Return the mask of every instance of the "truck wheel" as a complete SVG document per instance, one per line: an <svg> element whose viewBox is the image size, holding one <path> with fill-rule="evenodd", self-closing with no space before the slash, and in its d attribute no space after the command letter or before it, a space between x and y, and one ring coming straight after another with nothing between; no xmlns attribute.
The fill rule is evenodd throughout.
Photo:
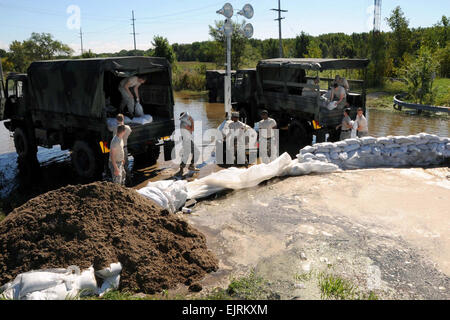
<svg viewBox="0 0 450 320"><path fill-rule="evenodd" d="M312 143L312 138L311 136L304 127L303 125L299 124L295 124L291 126L289 126L289 139L291 143L297 147L301 147L300 148L299 150Z"/></svg>
<svg viewBox="0 0 450 320"><path fill-rule="evenodd" d="M19 158L23 159L36 154L37 152L37 148L35 144L30 139L22 128L16 128L14 132L14 142L17 154L18 154Z"/></svg>
<svg viewBox="0 0 450 320"><path fill-rule="evenodd" d="M91 146L87 142L77 140L72 149L72 153L71 155L73 167L78 175L84 178L88 178L89 179L95 177L100 171L101 167L100 162L95 152Z"/></svg>
<svg viewBox="0 0 450 320"><path fill-rule="evenodd" d="M316 137L316 143L321 143L326 142L326 132L321 130L322 131L317 132Z"/></svg>
<svg viewBox="0 0 450 320"><path fill-rule="evenodd" d="M340 130L337 130L333 129L329 131L330 136L329 137L328 141L331 142L338 142L340 139Z"/></svg>

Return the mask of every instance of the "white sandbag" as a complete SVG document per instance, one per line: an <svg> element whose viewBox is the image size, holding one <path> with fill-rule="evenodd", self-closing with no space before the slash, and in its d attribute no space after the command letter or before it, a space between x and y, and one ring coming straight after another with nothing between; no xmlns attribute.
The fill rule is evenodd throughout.
<svg viewBox="0 0 450 320"><path fill-rule="evenodd" d="M306 146L306 147L300 150L300 154L303 155L309 153L313 154L314 153L316 152L317 148L313 146Z"/></svg>
<svg viewBox="0 0 450 320"><path fill-rule="evenodd" d="M104 295L106 293L112 290L118 289L120 281L120 274L122 270L122 266L121 263L113 263L109 267L95 272L96 275L103 280L103 281L102 285L98 291L98 293L100 297Z"/></svg>
<svg viewBox="0 0 450 320"><path fill-rule="evenodd" d="M150 115L141 115L143 116L132 118L134 119L130 119L130 124L137 124L142 125L149 124L153 122L153 117Z"/></svg>
<svg viewBox="0 0 450 320"><path fill-rule="evenodd" d="M82 295L86 295L97 294L98 289L94 274L94 269L91 267L81 273L79 267L73 266L66 269L53 269L32 271L20 274L13 280L0 288L0 295L7 299L18 300L63 300L69 298L75 298Z"/></svg>
<svg viewBox="0 0 450 320"><path fill-rule="evenodd" d="M394 142L398 144L406 145L410 145L415 143L415 141L409 137L401 136L399 136L394 138Z"/></svg>
<svg viewBox="0 0 450 320"><path fill-rule="evenodd" d="M107 118L107 126L109 131L111 132L115 131L114 130L117 126L117 120L114 118Z"/></svg>
<svg viewBox="0 0 450 320"><path fill-rule="evenodd" d="M207 197L221 190L230 189L236 190L248 188L256 186L262 182L281 175L292 160L288 153L285 153L272 162L267 164L262 164L253 166L247 169L242 169L234 167L214 173L204 178L187 183L186 187L188 194L188 199L197 199Z"/></svg>
<svg viewBox="0 0 450 320"><path fill-rule="evenodd" d="M330 102L326 107L327 109L331 111L337 108L338 103L336 102L338 101L332 101L334 102Z"/></svg>
<svg viewBox="0 0 450 320"><path fill-rule="evenodd" d="M333 160L339 160L339 153L337 152L331 152L330 154L330 158Z"/></svg>
<svg viewBox="0 0 450 320"><path fill-rule="evenodd" d="M316 159L320 161L329 162L330 160L329 154L323 153L316 153Z"/></svg>
<svg viewBox="0 0 450 320"><path fill-rule="evenodd" d="M136 191L138 192L138 193L147 198L154 201L156 203L161 207L167 209L169 209L169 201L164 193L159 189L155 187L145 187Z"/></svg>
<svg viewBox="0 0 450 320"><path fill-rule="evenodd" d="M336 165L331 163L326 163L319 161L309 162L305 163L301 163L297 160L293 160L289 166L285 170L284 175L289 176L298 176L307 175L313 173L332 173L338 171L340 168Z"/></svg>
<svg viewBox="0 0 450 320"><path fill-rule="evenodd" d="M359 149L360 147L360 145L358 144L349 144L351 145L347 145L344 149L344 151L348 153L349 152L351 152Z"/></svg>
<svg viewBox="0 0 450 320"><path fill-rule="evenodd" d="M138 101L135 105L134 113L135 117L139 118L144 116L144 111L142 106Z"/></svg>
<svg viewBox="0 0 450 320"><path fill-rule="evenodd" d="M97 282L96 283L94 268L91 266L89 269L85 270L78 276L74 276L73 282L69 282L70 286L68 286L66 281L66 285L71 292L74 298L79 293L80 297L93 295L97 295L98 291Z"/></svg>
<svg viewBox="0 0 450 320"><path fill-rule="evenodd" d="M168 210L172 213L177 212L185 203L187 199L186 181L164 180L165 181L152 182L148 183L147 187L142 188L137 192L149 199L153 200L157 203L162 207Z"/></svg>
<svg viewBox="0 0 450 320"><path fill-rule="evenodd" d="M359 139L362 146L363 145L368 145L375 144L377 141L377 139L373 137L364 137Z"/></svg>

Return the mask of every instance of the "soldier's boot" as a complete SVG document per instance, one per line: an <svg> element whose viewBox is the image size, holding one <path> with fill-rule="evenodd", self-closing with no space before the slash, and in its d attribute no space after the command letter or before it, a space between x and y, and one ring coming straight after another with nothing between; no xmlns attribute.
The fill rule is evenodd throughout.
<svg viewBox="0 0 450 320"><path fill-rule="evenodd" d="M188 168L190 171L198 172L201 170L197 168L196 168L194 164L191 164Z"/></svg>

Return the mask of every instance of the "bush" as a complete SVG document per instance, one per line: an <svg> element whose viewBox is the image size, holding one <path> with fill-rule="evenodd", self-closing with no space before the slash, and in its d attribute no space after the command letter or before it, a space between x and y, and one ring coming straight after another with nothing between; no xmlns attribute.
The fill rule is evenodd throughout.
<svg viewBox="0 0 450 320"><path fill-rule="evenodd" d="M178 71L174 73L173 80L173 86L176 91L184 90L197 91L201 91L206 89L206 78L205 74L202 74L197 71Z"/></svg>

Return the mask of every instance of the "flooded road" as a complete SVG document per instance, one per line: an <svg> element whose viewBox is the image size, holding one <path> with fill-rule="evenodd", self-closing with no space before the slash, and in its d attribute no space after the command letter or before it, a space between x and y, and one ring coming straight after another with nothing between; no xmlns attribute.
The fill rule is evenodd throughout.
<svg viewBox="0 0 450 320"><path fill-rule="evenodd" d="M17 199L9 205L2 204L6 212L32 197L45 192L70 184L87 183L75 176L70 160L70 152L61 150L58 146L52 149L38 148L38 163L19 170L12 136L0 122L0 199L12 196ZM449 120L432 117L409 115L405 113L381 111L372 109L369 113L369 127L371 135L377 137L392 135L407 135L425 132L445 137L450 136ZM180 123L177 116L182 112L188 111L196 121L200 121L203 131L218 127L224 120L224 109L223 104L208 104L206 95L184 94L178 93L174 96L176 100L175 109L176 126ZM162 161L162 155L156 166L145 168L137 168L134 172L132 187L138 187L145 186L148 180L158 180L171 178L178 168L174 163ZM219 168L208 161L200 173L196 174L195 178L203 177Z"/></svg>

